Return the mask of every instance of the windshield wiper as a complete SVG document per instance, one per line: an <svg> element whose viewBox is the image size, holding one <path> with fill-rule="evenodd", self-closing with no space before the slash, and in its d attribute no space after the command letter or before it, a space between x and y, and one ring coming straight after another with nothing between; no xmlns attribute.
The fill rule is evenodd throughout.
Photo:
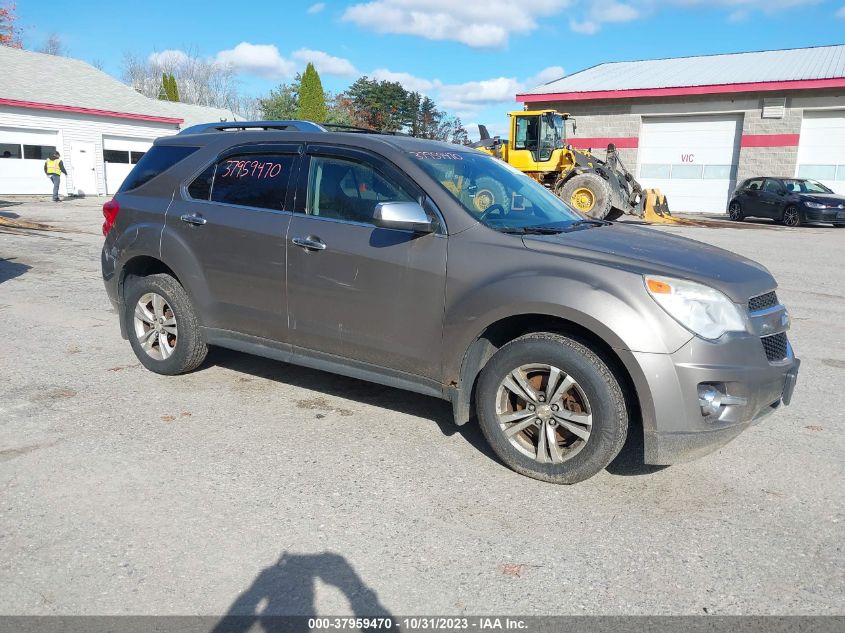
<svg viewBox="0 0 845 633"><path fill-rule="evenodd" d="M509 234L530 235L549 235L558 234L564 232L567 228L561 228L538 226L529 226L525 227L511 227L495 229L500 232Z"/></svg>

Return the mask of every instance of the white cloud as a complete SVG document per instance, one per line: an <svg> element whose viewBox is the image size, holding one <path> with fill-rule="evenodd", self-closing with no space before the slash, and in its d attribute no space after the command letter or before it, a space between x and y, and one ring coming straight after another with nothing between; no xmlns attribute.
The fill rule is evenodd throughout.
<svg viewBox="0 0 845 633"><path fill-rule="evenodd" d="M445 83L438 79L429 79L415 76L409 73L392 71L385 68L377 69L369 74L374 79L400 82L406 89L420 92L432 97L440 107L452 114L471 120L483 109L492 106L501 107L502 111L514 108L515 95L536 86L563 77L565 70L559 66L551 66L524 80L513 77L500 77L454 84Z"/></svg>
<svg viewBox="0 0 845 633"><path fill-rule="evenodd" d="M835 13L836 17L841 18L845 18L845 6L843 6Z"/></svg>
<svg viewBox="0 0 845 633"><path fill-rule="evenodd" d="M358 70L354 66L348 59L332 56L322 51L302 48L292 53L292 57L297 60L305 63L309 62L313 63L318 72L324 74L340 76L353 76L359 74Z"/></svg>
<svg viewBox="0 0 845 633"><path fill-rule="evenodd" d="M435 80L433 81L411 75L411 74L403 72L394 72L384 68L380 68L375 70L371 73L371 77L380 81L398 82L407 90L427 93L441 83Z"/></svg>
<svg viewBox="0 0 845 633"><path fill-rule="evenodd" d="M319 2L312 5L305 11L309 14L315 14L320 12L324 10L327 5L323 2Z"/></svg>
<svg viewBox="0 0 845 633"><path fill-rule="evenodd" d="M149 55L148 60L154 66L170 68L181 65L189 59L189 57L184 51L173 49L169 49L159 52L155 52Z"/></svg>
<svg viewBox="0 0 845 633"><path fill-rule="evenodd" d="M551 82L561 78L565 75L565 71L563 67L559 66L551 66L542 70L535 75L529 78L524 82L526 88L531 88Z"/></svg>
<svg viewBox="0 0 845 633"><path fill-rule="evenodd" d="M493 48L505 46L511 34L524 34L536 30L539 21L557 13L570 5L570 0L488 0L481 2L466 0L459 2L452 0L375 0L351 5L343 14L343 20L377 32L414 35L428 39L456 41L477 48Z"/></svg>
<svg viewBox="0 0 845 633"><path fill-rule="evenodd" d="M216 62L230 66L236 71L271 79L279 79L293 76L297 66L293 62L282 57L277 47L273 45L254 44L247 42L242 42L232 49L221 51L215 57Z"/></svg>

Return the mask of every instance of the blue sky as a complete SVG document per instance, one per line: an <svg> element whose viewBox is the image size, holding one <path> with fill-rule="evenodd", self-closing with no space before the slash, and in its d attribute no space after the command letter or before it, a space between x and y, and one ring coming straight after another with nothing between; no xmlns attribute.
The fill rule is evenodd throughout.
<svg viewBox="0 0 845 633"><path fill-rule="evenodd" d="M395 80L432 96L446 111L461 116L465 124L484 122L495 132L504 132L507 110L518 108L512 97L517 91L603 62L845 43L845 1L793 0L607 0L598 3L579 0L392 0L210 2L148 0L130 3L76 2L54 4L26 0L16 3L26 48L38 49L52 32L59 35L70 56L101 63L105 71L119 77L125 51L144 57L161 52L187 50L234 65L242 93L259 97L313 60L327 89L341 91L361 74Z"/></svg>

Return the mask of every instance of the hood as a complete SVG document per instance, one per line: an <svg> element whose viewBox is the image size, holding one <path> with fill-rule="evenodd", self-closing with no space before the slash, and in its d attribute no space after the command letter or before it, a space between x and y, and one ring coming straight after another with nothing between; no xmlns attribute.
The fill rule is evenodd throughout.
<svg viewBox="0 0 845 633"><path fill-rule="evenodd" d="M744 304L751 297L773 290L777 284L767 269L758 263L731 252L693 240L642 227L613 224L553 235L523 236L523 243L528 249L593 262L642 274L655 274L693 280L718 289L738 303Z"/></svg>
<svg viewBox="0 0 845 633"><path fill-rule="evenodd" d="M834 193L827 194L821 193L815 193L811 194L800 194L801 200L806 202L809 201L827 205L833 207L845 208L845 196Z"/></svg>

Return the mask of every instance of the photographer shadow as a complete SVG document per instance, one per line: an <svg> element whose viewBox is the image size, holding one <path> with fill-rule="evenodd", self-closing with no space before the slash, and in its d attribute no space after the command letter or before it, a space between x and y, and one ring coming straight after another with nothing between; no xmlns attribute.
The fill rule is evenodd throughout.
<svg viewBox="0 0 845 633"><path fill-rule="evenodd" d="M247 590L240 594L214 628L211 633L244 633L251 631L269 633L304 633L310 630L309 620L315 616L315 592L317 579L340 590L348 601L355 617L368 618L392 618L391 614L380 602L377 593L367 586L344 557L336 553L326 552L315 554L292 554L285 551L276 563L262 570ZM378 626L379 631L398 631L394 627Z"/></svg>

